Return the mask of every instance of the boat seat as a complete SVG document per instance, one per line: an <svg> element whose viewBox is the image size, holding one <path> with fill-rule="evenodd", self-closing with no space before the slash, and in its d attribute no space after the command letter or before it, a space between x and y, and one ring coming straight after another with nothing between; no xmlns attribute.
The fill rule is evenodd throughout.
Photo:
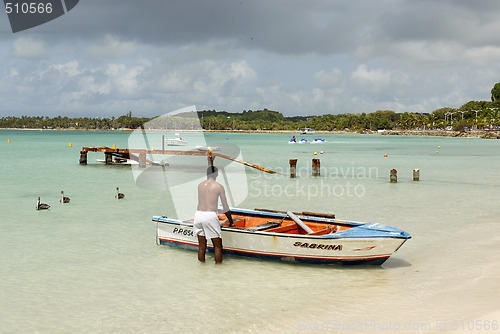
<svg viewBox="0 0 500 334"><path fill-rule="evenodd" d="M247 230L254 231L261 231L273 228L279 227L281 224L278 222L272 221L268 221L268 222L263 224L250 227L247 228Z"/></svg>

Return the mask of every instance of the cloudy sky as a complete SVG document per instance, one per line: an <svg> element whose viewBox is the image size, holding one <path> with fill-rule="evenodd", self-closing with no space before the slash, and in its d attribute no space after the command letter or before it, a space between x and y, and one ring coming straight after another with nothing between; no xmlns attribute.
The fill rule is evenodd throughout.
<svg viewBox="0 0 500 334"><path fill-rule="evenodd" d="M37 27L12 34L6 12L0 13L0 116L42 115L47 116L121 116L131 109L134 116L155 116L194 104L198 110L212 109L236 112L266 108L279 111L288 116L371 112L389 109L398 112L430 112L441 107L457 107L471 100L490 100L492 86L500 80L500 1L496 0L246 0L182 0L177 1L127 0L114 1L82 0L74 9L59 18Z"/></svg>

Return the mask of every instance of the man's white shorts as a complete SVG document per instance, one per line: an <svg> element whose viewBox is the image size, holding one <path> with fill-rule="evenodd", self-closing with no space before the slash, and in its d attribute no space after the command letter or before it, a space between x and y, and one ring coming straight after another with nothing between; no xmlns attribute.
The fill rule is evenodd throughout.
<svg viewBox="0 0 500 334"><path fill-rule="evenodd" d="M208 239L217 238L221 238L221 230L220 223L218 217L216 213L212 211L196 211L194 218L193 231L195 236L204 236Z"/></svg>

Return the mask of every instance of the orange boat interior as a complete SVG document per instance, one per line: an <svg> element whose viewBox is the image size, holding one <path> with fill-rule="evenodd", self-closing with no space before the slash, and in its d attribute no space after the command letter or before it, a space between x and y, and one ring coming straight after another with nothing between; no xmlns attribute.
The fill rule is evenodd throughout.
<svg viewBox="0 0 500 334"><path fill-rule="evenodd" d="M307 232L288 216L283 218L277 217L273 217L246 215L232 213L234 228L255 231L261 231L278 233L297 234L308 234ZM310 227L314 232L308 235L323 235L337 232L351 228L350 226L346 226L323 222L310 221L305 219L301 219L303 223ZM222 226L231 228L229 222L224 214L218 214Z"/></svg>

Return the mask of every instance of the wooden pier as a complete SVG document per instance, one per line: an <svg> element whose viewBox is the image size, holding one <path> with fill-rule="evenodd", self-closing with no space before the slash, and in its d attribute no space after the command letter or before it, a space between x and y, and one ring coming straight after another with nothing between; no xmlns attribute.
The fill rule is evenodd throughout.
<svg viewBox="0 0 500 334"><path fill-rule="evenodd" d="M83 147L80 153L80 158L79 163L83 165L87 165L87 152L103 152L105 155L105 164L122 164L129 160L138 162L140 167L146 167L146 165L153 165L160 166L160 164L154 162L146 158L147 154L161 154L162 150L158 151L161 153L156 153L156 150L134 149L124 149L112 148L104 146L99 147Z"/></svg>
<svg viewBox="0 0 500 334"><path fill-rule="evenodd" d="M194 151L172 150L157 150L135 149L125 149L111 148L104 146L99 147L81 147L79 164L87 165L87 152L103 152L105 155L105 164L123 164L128 160L137 161L140 167L144 168L148 165L157 166L165 166L167 165L157 163L146 158L148 154L163 155L174 155L197 156L207 156L210 165L215 157L219 157L233 161L272 174L278 173L277 172L222 154L210 151Z"/></svg>

